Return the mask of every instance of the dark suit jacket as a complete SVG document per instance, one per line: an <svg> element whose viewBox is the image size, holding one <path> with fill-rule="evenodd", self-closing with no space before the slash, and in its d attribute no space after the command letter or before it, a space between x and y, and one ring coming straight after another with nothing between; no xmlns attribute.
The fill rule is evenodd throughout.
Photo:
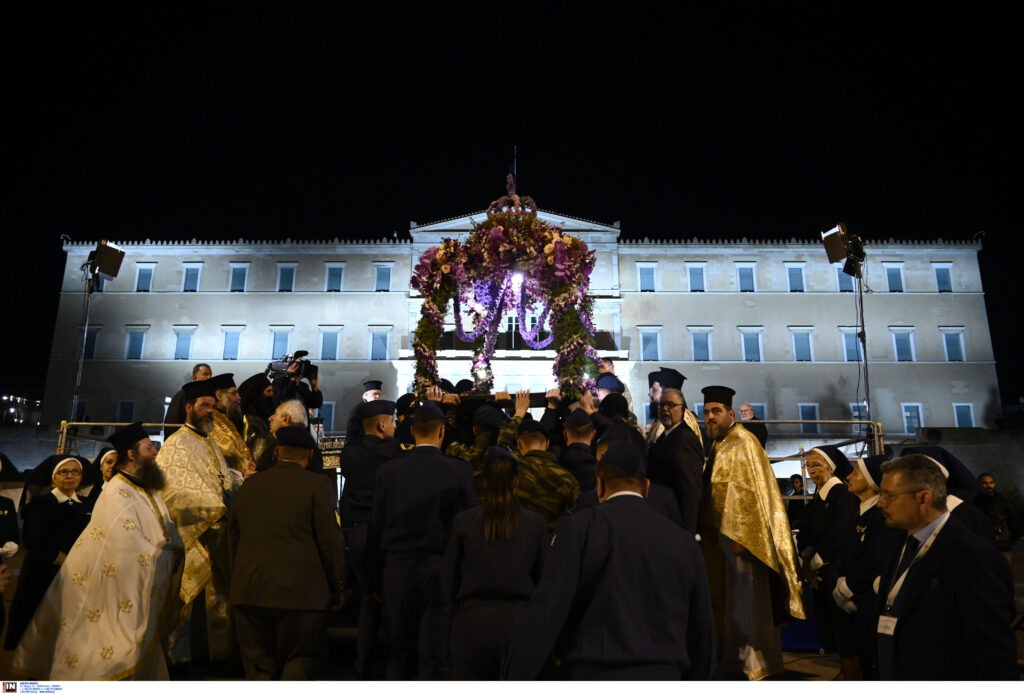
<svg viewBox="0 0 1024 694"><path fill-rule="evenodd" d="M229 599L231 604L301 610L327 610L338 597L345 574L344 544L335 513L336 489L329 478L310 472L292 462L278 462L274 467L250 477L238 491L233 502L228 524L229 552L233 569Z"/></svg>
<svg viewBox="0 0 1024 694"><path fill-rule="evenodd" d="M703 486L702 471L704 463L703 450L699 439L683 420L673 431L660 437L649 450L647 464L647 476L653 482L669 487L675 494L683 521L683 526L693 534L697 532L698 518Z"/></svg>
<svg viewBox="0 0 1024 694"><path fill-rule="evenodd" d="M369 521L372 508L374 488L378 469L387 461L400 456L403 452L399 443L395 438L385 439L372 435L368 436L364 435L358 443L345 446L340 455L339 466L345 482L341 498L341 526L346 529Z"/></svg>
<svg viewBox="0 0 1024 694"><path fill-rule="evenodd" d="M668 488L656 483L651 483L648 494L645 500L652 509L671 520L678 525L682 526L682 520L674 493ZM597 506L599 502L595 488L580 495L572 512L576 512L585 508Z"/></svg>
<svg viewBox="0 0 1024 694"><path fill-rule="evenodd" d="M994 547L982 540L952 516L937 537L929 552L912 566L893 606L892 616L898 620L893 637L878 634L880 678L886 680L1017 680L1019 676L1016 660L1017 644L1010 625L1015 615L1013 579L1008 562ZM881 571L879 609L884 606L886 590L899 557L901 546L889 555ZM883 657L883 649L892 649L892 659Z"/></svg>
<svg viewBox="0 0 1024 694"><path fill-rule="evenodd" d="M576 478L582 492L586 492L596 487L596 480L595 473L596 459L588 445L581 443L573 443L564 449L558 459L559 464L571 473Z"/></svg>
<svg viewBox="0 0 1024 694"><path fill-rule="evenodd" d="M755 416L750 420L737 420L751 433L755 435L762 447L766 449L766 445L768 438L768 432L766 426L758 421L760 419Z"/></svg>
<svg viewBox="0 0 1024 694"><path fill-rule="evenodd" d="M559 522L542 577L510 645L503 673L507 679L534 679L562 634L567 666L583 664L611 667L660 664L677 667L686 679L709 679L715 663L715 632L710 595L701 550L692 535L653 510L640 498L631 495L614 497L602 504L563 517Z"/></svg>

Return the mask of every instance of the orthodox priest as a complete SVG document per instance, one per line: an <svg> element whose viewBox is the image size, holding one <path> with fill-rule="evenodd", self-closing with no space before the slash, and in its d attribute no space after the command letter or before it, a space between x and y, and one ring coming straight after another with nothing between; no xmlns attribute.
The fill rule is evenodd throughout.
<svg viewBox="0 0 1024 694"><path fill-rule="evenodd" d="M796 562L796 552L780 490L765 452L756 437L735 421L732 401L735 391L722 385L702 388L706 431L714 443L705 471L705 486L700 522L700 532L711 589L720 655L716 679L745 679L758 680L783 671L780 625L791 617L806 618Z"/></svg>
<svg viewBox="0 0 1024 694"><path fill-rule="evenodd" d="M224 373L210 379L215 389L216 402L213 414L213 428L209 435L220 449L230 469L236 472L244 478L256 473L256 465L250 450L246 444L235 421L242 423L241 398L231 373Z"/></svg>
<svg viewBox="0 0 1024 694"><path fill-rule="evenodd" d="M186 414L186 423L167 439L158 454L157 461L167 480L164 499L185 546L185 562L180 592L183 607L180 626L172 637L168 655L174 663L201 660L219 661L227 659L233 641L227 602L230 576L226 538L226 517L239 483L231 472L220 449L211 438L215 405L215 385L210 381L196 381L184 385ZM208 653L202 653L202 643L208 644Z"/></svg>
<svg viewBox="0 0 1024 694"><path fill-rule="evenodd" d="M183 552L182 543L159 492L164 486L163 474L156 464L157 451L139 421L114 433L109 439L117 452L115 472L99 496L88 526L72 548L16 650L12 666L24 678L62 680L168 679L163 643L174 618Z"/></svg>

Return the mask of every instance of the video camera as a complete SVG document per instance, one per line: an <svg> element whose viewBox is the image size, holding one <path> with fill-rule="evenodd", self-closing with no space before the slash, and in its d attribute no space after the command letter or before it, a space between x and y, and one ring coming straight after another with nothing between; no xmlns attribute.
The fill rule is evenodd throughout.
<svg viewBox="0 0 1024 694"><path fill-rule="evenodd" d="M298 375L304 379L318 379L318 366L305 359L308 351L302 350L298 350L292 354L285 355L283 359L269 363L265 373L272 381L275 377L282 376L293 376L287 372L292 364L299 363Z"/></svg>

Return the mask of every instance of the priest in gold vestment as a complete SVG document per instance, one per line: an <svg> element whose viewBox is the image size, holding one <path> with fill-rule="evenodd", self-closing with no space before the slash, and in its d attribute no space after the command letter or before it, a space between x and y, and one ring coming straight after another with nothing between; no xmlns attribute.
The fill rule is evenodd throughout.
<svg viewBox="0 0 1024 694"><path fill-rule="evenodd" d="M180 606L177 595L183 552L182 543L159 492L164 480L155 460L158 453L139 422L117 431L110 439L119 457L113 477L103 486L88 525L73 546L14 653L12 668L21 679L83 680L168 679L164 643Z"/></svg>
<svg viewBox="0 0 1024 694"><path fill-rule="evenodd" d="M227 659L234 644L227 601L230 575L226 539L227 514L233 497L239 486L238 474L229 468L220 449L212 439L215 388L211 381L197 381L183 385L186 403L186 423L167 439L158 454L157 461L167 480L164 499L185 546L185 560L180 595L184 607L181 614L181 625L172 637L169 653L172 662L187 662L195 658L219 661ZM209 653L193 653L193 635L205 629Z"/></svg>
<svg viewBox="0 0 1024 694"><path fill-rule="evenodd" d="M758 680L783 671L780 627L791 618L806 618L803 593L797 571L796 552L781 492L766 454L757 438L736 421L732 406L733 390L722 385L703 388L706 431L715 442L704 473L705 484L699 528L711 590L718 639L720 660L715 678Z"/></svg>
<svg viewBox="0 0 1024 694"><path fill-rule="evenodd" d="M237 471L244 478L256 473L256 466L251 452L235 423L244 421L240 410L241 398L231 373L215 375L211 380L215 390L215 408L213 414L213 427L210 436L220 449L230 469Z"/></svg>

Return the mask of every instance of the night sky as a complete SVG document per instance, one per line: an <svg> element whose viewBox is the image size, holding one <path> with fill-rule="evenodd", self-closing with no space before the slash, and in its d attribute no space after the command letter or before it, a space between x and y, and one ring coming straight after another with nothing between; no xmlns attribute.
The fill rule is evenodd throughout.
<svg viewBox="0 0 1024 694"><path fill-rule="evenodd" d="M77 241L214 238L376 238L407 235L410 219L423 223L481 210L500 194L517 144L520 193L533 196L543 209L606 223L621 220L624 238L811 238L840 221L866 239L969 239L984 231L981 262L1004 404L1024 393L1007 314L1015 283L1020 175L1011 175L1011 163L1020 159L1019 57L1011 19L995 10L927 8L927 15L862 3L814 2L771 7L770 3L656 4L623 6L501 4L447 16L439 3L404 5L335 3L323 10L272 9L119 7L117 13L57 6L9 13L0 24L4 91L0 215L7 255L3 390L41 395L63 262L60 234Z"/></svg>

